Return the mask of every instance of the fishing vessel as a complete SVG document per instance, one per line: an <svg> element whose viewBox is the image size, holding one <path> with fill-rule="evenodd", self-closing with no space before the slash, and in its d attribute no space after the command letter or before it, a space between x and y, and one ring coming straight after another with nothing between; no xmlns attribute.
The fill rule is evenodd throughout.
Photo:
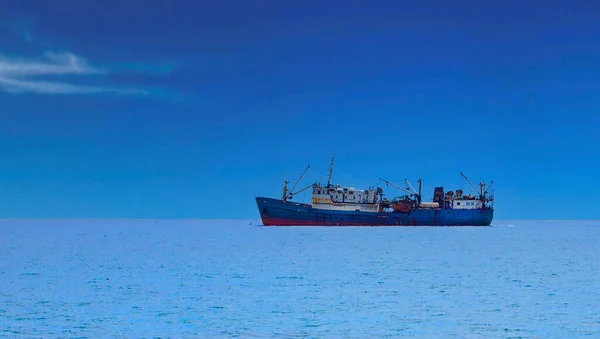
<svg viewBox="0 0 600 339"><path fill-rule="evenodd" d="M381 186L359 189L331 183L333 172L334 159L332 156L327 184L313 183L296 192L294 190L310 166L307 167L293 187L288 189L288 181L284 181L283 194L281 198L263 197L256 197L257 206L264 226L489 226L493 219L494 209L493 205L494 195L490 190L493 180L489 185L484 182L479 182L479 188L475 187L464 174L460 173L476 194L464 194L462 189L446 192L443 187L435 187L432 201L422 201L422 180L418 179L418 190L415 190L411 183L405 178L406 188L381 178L379 180L405 193L391 200L387 199ZM293 201L293 197L312 187L312 204Z"/></svg>

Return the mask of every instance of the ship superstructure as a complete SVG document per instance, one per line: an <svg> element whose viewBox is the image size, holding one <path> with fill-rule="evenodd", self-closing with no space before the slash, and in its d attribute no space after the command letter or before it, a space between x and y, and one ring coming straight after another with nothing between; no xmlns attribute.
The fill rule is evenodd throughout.
<svg viewBox="0 0 600 339"><path fill-rule="evenodd" d="M473 189L476 195L464 195L461 189L445 192L443 187L435 187L432 202L422 201L422 180L418 179L418 190L406 179L406 189L380 177L379 180L402 191L404 195L389 200L384 197L383 189L379 186L360 189L331 183L334 159L332 157L327 184L314 183L292 194L292 192L310 167L309 165L290 191L287 187L288 181L284 182L284 191L281 199L262 197L255 198L264 226L318 225L329 226L375 226L379 225L448 226L468 225L477 226L489 226L493 218L493 192L489 191L491 184L480 183L478 190L462 172L461 175ZM293 202L293 196L312 187L312 204Z"/></svg>

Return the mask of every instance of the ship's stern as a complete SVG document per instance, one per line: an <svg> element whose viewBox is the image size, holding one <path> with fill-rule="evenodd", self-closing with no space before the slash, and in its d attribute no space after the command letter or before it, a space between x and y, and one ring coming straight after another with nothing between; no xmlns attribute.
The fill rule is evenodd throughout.
<svg viewBox="0 0 600 339"><path fill-rule="evenodd" d="M490 226L493 220L494 214L494 210L493 208L489 208L482 211L480 219L478 223L478 225L485 226Z"/></svg>

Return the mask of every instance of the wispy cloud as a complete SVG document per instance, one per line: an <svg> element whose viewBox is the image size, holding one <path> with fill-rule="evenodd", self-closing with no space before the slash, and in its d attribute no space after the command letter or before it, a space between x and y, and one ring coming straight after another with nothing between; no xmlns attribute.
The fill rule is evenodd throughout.
<svg viewBox="0 0 600 339"><path fill-rule="evenodd" d="M0 54L0 89L10 93L18 93L27 92L45 94L86 94L108 92L123 94L139 94L143 95L150 94L146 90L131 88L121 88L117 87L84 85L75 83L49 80L48 77L65 76L86 76L93 75L100 76L107 73L107 70L90 65L86 60L72 53L66 52L46 52L43 58L35 59L12 58Z"/></svg>

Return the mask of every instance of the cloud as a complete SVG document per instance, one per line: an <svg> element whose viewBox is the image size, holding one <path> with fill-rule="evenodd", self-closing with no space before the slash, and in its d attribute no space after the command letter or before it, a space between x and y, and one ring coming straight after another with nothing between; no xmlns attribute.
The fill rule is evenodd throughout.
<svg viewBox="0 0 600 339"><path fill-rule="evenodd" d="M19 80L4 78L0 77L0 86L4 88L7 92L13 93L30 92L53 94L86 94L107 92L111 92L123 94L149 94L148 91L137 89L118 88L110 87L105 87L78 85L62 82Z"/></svg>
<svg viewBox="0 0 600 339"><path fill-rule="evenodd" d="M123 88L104 86L92 86L44 79L40 80L39 77L101 75L106 74L107 70L90 65L86 60L72 53L66 52L52 52L45 52L44 58L36 60L28 60L20 58L12 58L0 55L0 89L10 93L21 93L25 92L45 94L87 94L108 92L133 95L147 95L149 91L132 88Z"/></svg>

